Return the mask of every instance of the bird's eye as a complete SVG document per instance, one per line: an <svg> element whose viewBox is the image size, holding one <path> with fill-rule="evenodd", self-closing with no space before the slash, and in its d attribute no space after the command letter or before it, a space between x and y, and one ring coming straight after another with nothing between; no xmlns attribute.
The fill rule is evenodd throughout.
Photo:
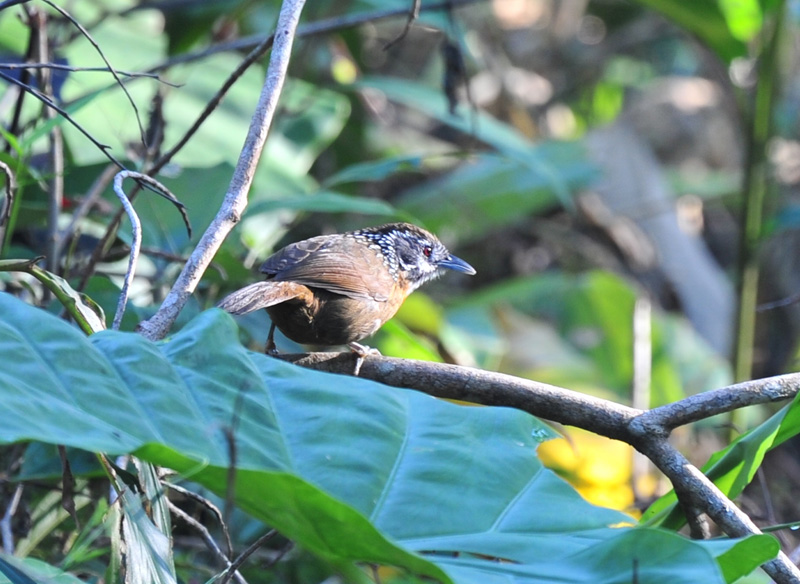
<svg viewBox="0 0 800 584"><path fill-rule="evenodd" d="M431 257L432 253L432 247L427 245L425 246L424 246L422 251L424 256L427 258Z"/></svg>

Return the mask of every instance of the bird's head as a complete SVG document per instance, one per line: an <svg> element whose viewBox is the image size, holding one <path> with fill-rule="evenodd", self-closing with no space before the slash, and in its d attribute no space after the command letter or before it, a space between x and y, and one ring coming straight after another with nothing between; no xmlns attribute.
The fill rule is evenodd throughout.
<svg viewBox="0 0 800 584"><path fill-rule="evenodd" d="M428 281L440 275L446 269L457 271L472 275L476 273L475 269L465 261L451 254L436 236L425 230L409 223L394 223L375 227L367 228L354 232L355 237L364 239L370 245L380 249L384 262L395 280L404 279L410 286L409 293Z"/></svg>

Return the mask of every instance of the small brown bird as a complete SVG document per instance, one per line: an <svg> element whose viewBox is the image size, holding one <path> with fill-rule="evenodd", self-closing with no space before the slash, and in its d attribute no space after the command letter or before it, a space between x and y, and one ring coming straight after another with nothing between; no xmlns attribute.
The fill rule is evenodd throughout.
<svg viewBox="0 0 800 584"><path fill-rule="evenodd" d="M267 280L249 285L225 297L218 306L233 314L245 314L265 307L272 321L266 350L274 350L273 334L276 326L290 339L301 344L322 345L348 345L363 357L366 349L356 342L373 334L394 315L407 297L422 284L438 276L445 268L475 275L475 270L466 262L452 255L434 235L416 226L406 223L393 223L340 234L319 236L288 245L267 259L259 270L267 275Z"/></svg>

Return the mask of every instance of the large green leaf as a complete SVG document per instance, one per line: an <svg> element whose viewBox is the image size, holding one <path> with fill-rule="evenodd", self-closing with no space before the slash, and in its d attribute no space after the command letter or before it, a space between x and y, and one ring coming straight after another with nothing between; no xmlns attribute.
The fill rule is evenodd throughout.
<svg viewBox="0 0 800 584"><path fill-rule="evenodd" d="M552 435L549 429L525 413L507 409L456 406L415 392L390 388L362 380L307 371L240 347L231 318L217 310L206 311L167 341L155 345L134 334L104 331L88 338L54 317L0 293L0 349L6 360L0 372L0 396L5 410L0 442L35 440L112 453L132 452L142 459L171 468L222 495L228 490L229 432L236 427L236 504L352 576L355 565L364 562L401 566L412 573L447 581L443 568L463 582L535 582L559 572L570 558L614 553L620 566L639 561L638 575L643 582L688 581L682 574L703 571L702 581L721 582L719 563L649 562L634 546L613 544L616 538L637 538L638 530L608 527L631 519L618 512L591 506L539 462L534 451L538 441ZM664 554L703 554L706 558L721 557L725 551L657 531ZM612 571L599 561L561 577L561 582L603 582ZM758 537L738 542L752 563L736 572L741 575L768 557ZM414 553L426 554L434 564Z"/></svg>

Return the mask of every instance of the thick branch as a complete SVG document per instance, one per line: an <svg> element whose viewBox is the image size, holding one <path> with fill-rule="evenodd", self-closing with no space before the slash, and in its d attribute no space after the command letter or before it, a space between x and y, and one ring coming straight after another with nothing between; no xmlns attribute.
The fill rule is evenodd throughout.
<svg viewBox="0 0 800 584"><path fill-rule="evenodd" d="M800 388L800 372L741 383L688 397L680 401L647 411L640 410L563 388L499 373L453 365L369 355L362 367L359 376L393 386L415 389L440 398L455 399L486 405L514 407L539 417L584 429L633 444L650 434L667 435L674 428L743 407L792 399ZM278 357L301 366L328 372L352 375L356 357L354 353L321 353L283 354Z"/></svg>
<svg viewBox="0 0 800 584"><path fill-rule="evenodd" d="M369 356L362 365L359 375L388 385L415 389L437 397L462 400L487 405L515 407L542 418L578 427L630 444L649 458L670 479L681 502L706 514L729 536L740 537L761 533L756 525L701 472L668 442L669 433L675 427L745 406L790 399L796 395L800 386L800 374L793 374L743 383L693 396L650 411L643 411L565 389L507 375L451 365L375 356ZM351 353L312 353L279 356L285 360L306 367L334 373L352 374L357 356ZM800 582L800 572L785 554L780 553L777 558L764 564L763 568L777 582Z"/></svg>
<svg viewBox="0 0 800 584"><path fill-rule="evenodd" d="M439 398L455 399L485 405L514 407L543 418L565 424L586 428L603 435L625 441L629 438L627 426L641 411L609 401L550 385L503 374L453 365L369 355L362 365L359 376L393 386L419 390ZM280 358L305 367L336 373L353 374L356 357L355 353L312 353L308 354L280 355Z"/></svg>

